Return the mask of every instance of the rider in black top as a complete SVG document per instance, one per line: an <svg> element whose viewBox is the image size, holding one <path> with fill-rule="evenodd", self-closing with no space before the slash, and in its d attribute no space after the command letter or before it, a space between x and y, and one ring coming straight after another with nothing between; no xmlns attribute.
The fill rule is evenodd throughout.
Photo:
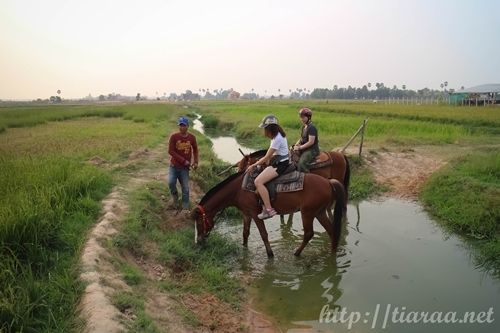
<svg viewBox="0 0 500 333"><path fill-rule="evenodd" d="M294 150L300 154L300 159L298 163L298 170L302 172L309 172L309 165L315 158L319 153L319 146L318 133L316 127L312 124L311 120L312 116L312 111L308 108L303 108L299 110L299 115L303 124L301 128L301 137L294 146Z"/></svg>

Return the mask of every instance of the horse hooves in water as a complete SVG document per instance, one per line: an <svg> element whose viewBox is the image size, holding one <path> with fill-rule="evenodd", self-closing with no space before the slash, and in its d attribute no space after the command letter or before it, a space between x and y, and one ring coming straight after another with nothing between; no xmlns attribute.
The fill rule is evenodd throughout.
<svg viewBox="0 0 500 333"><path fill-rule="evenodd" d="M269 258L274 258L274 253L271 251L267 252L268 259Z"/></svg>

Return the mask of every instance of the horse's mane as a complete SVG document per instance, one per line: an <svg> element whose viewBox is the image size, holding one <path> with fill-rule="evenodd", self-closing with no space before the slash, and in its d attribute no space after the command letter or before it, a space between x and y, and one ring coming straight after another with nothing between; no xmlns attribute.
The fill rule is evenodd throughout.
<svg viewBox="0 0 500 333"><path fill-rule="evenodd" d="M204 204L212 197L222 188L230 182L236 178L244 173L245 172L238 172L229 176L224 180L209 190L200 201L200 205Z"/></svg>
<svg viewBox="0 0 500 333"><path fill-rule="evenodd" d="M262 156L266 154L267 152L267 150L266 149L263 149L253 152L251 154L247 155L251 158L258 156Z"/></svg>

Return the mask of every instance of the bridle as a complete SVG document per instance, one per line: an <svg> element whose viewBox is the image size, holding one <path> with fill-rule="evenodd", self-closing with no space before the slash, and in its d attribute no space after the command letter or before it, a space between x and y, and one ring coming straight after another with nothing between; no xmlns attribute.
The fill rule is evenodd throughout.
<svg viewBox="0 0 500 333"><path fill-rule="evenodd" d="M208 235L209 232L213 226L210 220L207 216L206 212L203 206L201 205L199 205L197 206L200 212L202 217L203 227L203 233L204 235Z"/></svg>

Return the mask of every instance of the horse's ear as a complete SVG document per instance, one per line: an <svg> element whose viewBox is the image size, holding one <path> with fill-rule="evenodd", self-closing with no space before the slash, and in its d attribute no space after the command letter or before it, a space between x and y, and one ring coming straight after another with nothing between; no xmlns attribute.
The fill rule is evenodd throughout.
<svg viewBox="0 0 500 333"><path fill-rule="evenodd" d="M244 155L245 160L248 161L250 157L249 155Z"/></svg>

